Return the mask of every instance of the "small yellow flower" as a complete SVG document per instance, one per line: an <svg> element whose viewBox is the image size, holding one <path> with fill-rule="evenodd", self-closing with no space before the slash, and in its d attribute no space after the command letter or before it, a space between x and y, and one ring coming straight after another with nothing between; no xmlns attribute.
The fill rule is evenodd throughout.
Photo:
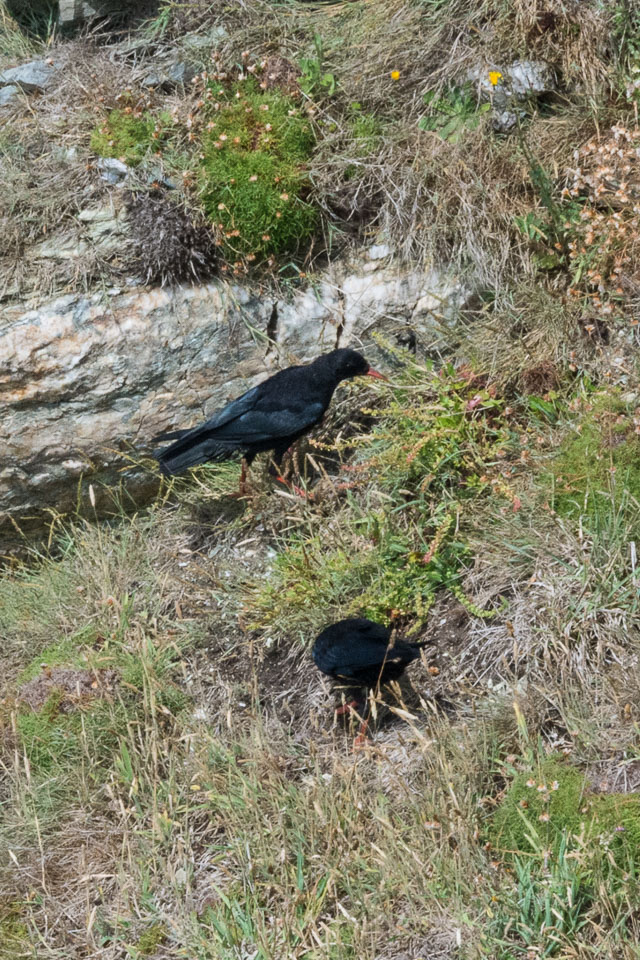
<svg viewBox="0 0 640 960"><path fill-rule="evenodd" d="M499 82L502 78L503 74L499 71L490 71L488 76L490 81L491 85L495 87Z"/></svg>
<svg viewBox="0 0 640 960"><path fill-rule="evenodd" d="M400 71L396 70L392 70L390 74L392 80L397 81L400 77Z"/></svg>

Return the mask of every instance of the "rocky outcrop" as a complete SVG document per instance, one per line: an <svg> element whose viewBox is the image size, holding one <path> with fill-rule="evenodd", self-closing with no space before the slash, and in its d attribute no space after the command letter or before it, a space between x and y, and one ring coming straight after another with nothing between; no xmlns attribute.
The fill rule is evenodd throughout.
<svg viewBox="0 0 640 960"><path fill-rule="evenodd" d="M137 289L65 296L33 309L7 307L0 331L0 391L3 413L0 430L0 545L12 539L16 523L26 530L54 511L65 512L87 503L89 483L98 515L112 506L114 488L122 486L132 501L140 502L158 486L152 459L150 440L157 432L196 422L279 367L337 346L362 343L371 357L378 349L370 339L374 330L425 355L446 345L449 325L470 294L469 287L450 275L398 267L380 244L356 264L335 265L287 301L221 283L165 289Z"/></svg>

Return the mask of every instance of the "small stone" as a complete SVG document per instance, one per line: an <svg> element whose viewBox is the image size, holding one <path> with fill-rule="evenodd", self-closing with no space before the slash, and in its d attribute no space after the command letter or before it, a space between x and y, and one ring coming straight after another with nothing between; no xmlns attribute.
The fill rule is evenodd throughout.
<svg viewBox="0 0 640 960"><path fill-rule="evenodd" d="M0 108L12 105L16 102L17 96L20 92L20 88L14 85L9 85L4 87L0 87Z"/></svg>
<svg viewBox="0 0 640 960"><path fill-rule="evenodd" d="M190 82L196 74L196 70L193 66L181 61L177 61L164 68L160 66L151 69L143 79L142 84L147 87L157 87L167 89L178 86L183 86Z"/></svg>
<svg viewBox="0 0 640 960"><path fill-rule="evenodd" d="M511 130L517 123L518 115L515 111L507 110L494 113L492 120L493 129L497 132L505 133Z"/></svg>
<svg viewBox="0 0 640 960"><path fill-rule="evenodd" d="M195 76L196 70L191 66L183 62L178 61L170 66L168 70L168 78L174 85L187 84Z"/></svg>
<svg viewBox="0 0 640 960"><path fill-rule="evenodd" d="M370 260L379 260L390 256L391 252L390 245L383 243L379 244L376 244L370 247L368 251L368 256Z"/></svg>

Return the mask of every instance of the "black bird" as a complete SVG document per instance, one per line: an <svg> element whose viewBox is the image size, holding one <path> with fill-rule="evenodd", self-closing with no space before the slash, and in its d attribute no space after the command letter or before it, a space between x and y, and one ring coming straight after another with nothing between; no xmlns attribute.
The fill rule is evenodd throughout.
<svg viewBox="0 0 640 960"><path fill-rule="evenodd" d="M361 354L349 348L340 348L321 356L309 364L290 367L277 373L231 402L207 421L195 428L160 435L154 440L176 440L170 446L154 454L164 475L178 474L193 466L207 462L225 460L241 452L243 459L240 488L243 493L247 469L257 454L264 451L274 450L274 460L279 469L285 453L299 438L320 422L329 405L335 389L342 380L361 375L387 379L371 367Z"/></svg>
<svg viewBox="0 0 640 960"><path fill-rule="evenodd" d="M312 651L314 661L319 670L334 679L343 681L347 687L369 689L399 679L408 664L420 657L420 649L430 641L414 642L396 639L394 645L390 647L392 629L364 618L348 618L332 624L321 632L316 639ZM362 695L338 710L337 714L346 713L353 707L363 718L360 738L365 732L368 703Z"/></svg>

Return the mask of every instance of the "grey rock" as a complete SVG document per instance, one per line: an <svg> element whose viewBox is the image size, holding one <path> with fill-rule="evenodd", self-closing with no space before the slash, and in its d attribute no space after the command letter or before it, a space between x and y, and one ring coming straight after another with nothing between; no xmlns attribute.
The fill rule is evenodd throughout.
<svg viewBox="0 0 640 960"><path fill-rule="evenodd" d="M188 33L180 42L180 48L193 54L206 52L207 56L203 62L206 62L212 46L216 45L227 39L229 35L228 30L224 27L219 25L212 27L202 34L196 33Z"/></svg>
<svg viewBox="0 0 640 960"><path fill-rule="evenodd" d="M4 87L0 87L0 108L12 105L16 100L20 92L20 88L14 85L9 85Z"/></svg>
<svg viewBox="0 0 640 960"><path fill-rule="evenodd" d="M494 65L473 67L467 74L467 79L476 85L481 99L485 101L490 100L492 107L492 122L495 130L504 133L509 132L517 125L518 117L524 117L524 111L518 107L527 100L556 90L556 81L554 72L550 65L543 61L517 60L507 66L501 67ZM496 86L491 83L489 73L494 70L502 75Z"/></svg>
<svg viewBox="0 0 640 960"><path fill-rule="evenodd" d="M371 245L368 250L368 256L370 260L376 260L383 259L391 255L391 251L390 246L385 243Z"/></svg>
<svg viewBox="0 0 640 960"><path fill-rule="evenodd" d="M113 487L123 486L132 501L143 502L157 490L158 476L151 468L151 438L159 432L193 424L279 368L341 345L356 344L383 369L389 358L370 336L376 330L393 344L413 344L419 358L436 355L451 343L451 326L472 291L468 281L433 270L410 269L388 260L371 261L366 254L353 262L335 264L286 302L243 287L230 288L222 282L200 286L103 292L87 296L69 295L30 309L16 304L5 308L0 333L0 451L0 551L8 549L14 535L14 522L34 532L52 510L73 511L78 499L88 505L88 484L92 483L98 516L111 510ZM122 226L110 208L89 208L78 216L82 243L111 242Z"/></svg>
<svg viewBox="0 0 640 960"><path fill-rule="evenodd" d="M33 61L6 70L0 73L0 85L16 85L29 92L44 90L51 83L60 67L55 61Z"/></svg>
<svg viewBox="0 0 640 960"><path fill-rule="evenodd" d="M127 178L130 172L130 168L123 162L115 158L99 158L96 165L100 173L101 179L113 185L122 185Z"/></svg>
<svg viewBox="0 0 640 960"><path fill-rule="evenodd" d="M61 26L67 26L80 23L99 15L104 16L117 11L121 11L125 4L120 0L74 0L59 0L59 8L58 21Z"/></svg>
<svg viewBox="0 0 640 960"><path fill-rule="evenodd" d="M122 209L116 212L111 204L104 206L84 209L77 214L78 225L76 230L68 230L62 234L56 234L30 247L28 253L29 259L74 260L92 251L97 252L102 256L108 256L118 251L122 246L126 238L126 211Z"/></svg>
<svg viewBox="0 0 640 960"><path fill-rule="evenodd" d="M177 62L172 64L171 64L167 71L170 82L175 85L183 85L189 82L196 75L196 68L183 62Z"/></svg>
<svg viewBox="0 0 640 960"><path fill-rule="evenodd" d="M141 82L143 86L151 88L161 88L166 81L166 74L164 74L159 70L153 69L144 76Z"/></svg>
<svg viewBox="0 0 640 960"><path fill-rule="evenodd" d="M498 111L494 109L492 113L492 126L497 132L506 133L513 129L517 124L519 115L522 119L523 111L504 110Z"/></svg>
<svg viewBox="0 0 640 960"><path fill-rule="evenodd" d="M163 69L162 67L154 67L146 75L142 81L143 85L149 87L159 87L165 89L170 89L178 86L185 85L196 75L196 68L184 62L179 61L170 64Z"/></svg>
<svg viewBox="0 0 640 960"><path fill-rule="evenodd" d="M522 99L532 95L538 95L554 91L556 84L554 72L550 65L543 61L517 60L507 67L505 72L507 80L507 85L515 98Z"/></svg>

